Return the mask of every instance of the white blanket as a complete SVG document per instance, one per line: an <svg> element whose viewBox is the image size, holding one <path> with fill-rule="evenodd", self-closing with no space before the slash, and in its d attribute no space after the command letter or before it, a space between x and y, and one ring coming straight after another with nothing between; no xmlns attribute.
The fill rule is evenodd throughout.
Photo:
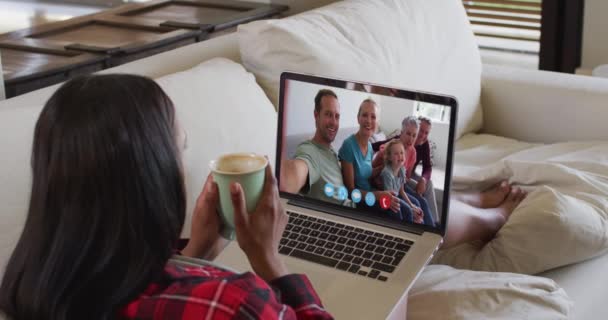
<svg viewBox="0 0 608 320"><path fill-rule="evenodd" d="M480 248L478 244L466 244L439 252L433 262L476 270L516 272L534 274L557 267L588 259L606 252L608 248L608 142L577 142L548 145L536 145L488 135L468 135L458 141L453 179L453 190L482 189L504 179L529 191L529 195L516 209L507 222L492 241Z"/></svg>
<svg viewBox="0 0 608 320"><path fill-rule="evenodd" d="M472 320L477 319L520 319L551 320L568 319L571 312L572 302L565 292L552 280L540 277L509 273L483 272L459 270L446 266L428 266L409 292L407 320L428 319Z"/></svg>

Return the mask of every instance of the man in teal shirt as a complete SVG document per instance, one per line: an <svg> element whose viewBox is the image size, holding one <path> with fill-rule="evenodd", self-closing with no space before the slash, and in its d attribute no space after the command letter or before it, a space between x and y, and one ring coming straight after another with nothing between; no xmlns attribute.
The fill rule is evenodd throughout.
<svg viewBox="0 0 608 320"><path fill-rule="evenodd" d="M340 107L337 96L333 91L326 89L318 90L314 100L315 104L314 115L316 131L312 139L303 142L298 145L294 159L283 159L281 164L280 187L282 191L293 193L301 193L316 199L342 204L346 204L345 199L339 200L337 189L344 186L338 156L331 145L335 138L339 129ZM327 196L324 190L328 183L332 185L335 191L332 196Z"/></svg>

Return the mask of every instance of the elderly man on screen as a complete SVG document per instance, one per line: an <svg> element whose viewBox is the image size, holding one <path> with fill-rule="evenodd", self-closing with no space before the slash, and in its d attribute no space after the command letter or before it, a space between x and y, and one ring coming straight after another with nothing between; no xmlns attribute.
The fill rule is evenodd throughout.
<svg viewBox="0 0 608 320"><path fill-rule="evenodd" d="M438 221L438 215L434 189L431 179L432 169L430 144L428 139L432 126L431 120L428 118L420 116L418 117L419 123L419 128L417 138L415 143L416 155L416 161L413 169L411 178L408 182L408 185L413 188L416 192L424 197L427 201L429 206L435 217L435 221ZM420 176L416 172L416 168L422 163L422 171Z"/></svg>

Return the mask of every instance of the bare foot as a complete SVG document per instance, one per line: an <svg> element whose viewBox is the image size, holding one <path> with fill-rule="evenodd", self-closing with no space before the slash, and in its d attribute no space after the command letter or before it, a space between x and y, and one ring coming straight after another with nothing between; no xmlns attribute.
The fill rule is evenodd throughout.
<svg viewBox="0 0 608 320"><path fill-rule="evenodd" d="M450 203L450 214L444 243L442 248L446 248L460 244L480 240L487 242L491 240L506 222L514 210L522 201L527 196L527 192L518 187L512 187L507 194L500 205L494 208L482 209L471 205L459 199L454 199Z"/></svg>
<svg viewBox="0 0 608 320"><path fill-rule="evenodd" d="M494 208L498 207L505 199L511 190L511 186L509 185L508 181L505 180L487 190L483 192L479 193L472 193L454 194L453 197L474 207L485 209Z"/></svg>
<svg viewBox="0 0 608 320"><path fill-rule="evenodd" d="M510 192L511 191L511 187L508 181L504 180L492 188L481 193L479 197L479 208L494 208L499 206L505 199Z"/></svg>
<svg viewBox="0 0 608 320"><path fill-rule="evenodd" d="M527 192L517 187L513 187L500 206L495 208L483 209L485 212L488 231L481 239L485 241L490 241L498 231L506 222L515 209L523 200L527 196Z"/></svg>
<svg viewBox="0 0 608 320"><path fill-rule="evenodd" d="M501 205L496 208L499 213L505 218L505 222L509 218L511 214L515 209L523 200L527 196L527 192L517 187L513 187L504 200Z"/></svg>

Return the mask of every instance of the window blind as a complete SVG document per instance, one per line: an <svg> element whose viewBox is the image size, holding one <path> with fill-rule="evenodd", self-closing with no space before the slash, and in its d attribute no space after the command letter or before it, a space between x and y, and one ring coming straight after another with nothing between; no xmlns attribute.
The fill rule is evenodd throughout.
<svg viewBox="0 0 608 320"><path fill-rule="evenodd" d="M540 46L541 18L542 0L463 0L463 4L474 32L478 39L479 44L481 48L490 49L496 49L517 52L521 52L538 54Z"/></svg>

